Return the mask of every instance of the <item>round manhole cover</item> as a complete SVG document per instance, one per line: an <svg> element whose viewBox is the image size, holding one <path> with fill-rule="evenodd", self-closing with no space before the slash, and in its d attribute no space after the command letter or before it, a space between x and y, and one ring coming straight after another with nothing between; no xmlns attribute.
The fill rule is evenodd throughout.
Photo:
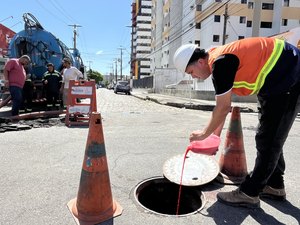
<svg viewBox="0 0 300 225"><path fill-rule="evenodd" d="M219 170L219 166L215 159L211 156L200 154L189 152L186 157L185 162L182 180L182 186L197 186L202 185L208 183L218 176ZM180 184L181 176L183 165L184 159L184 155L176 155L165 162L163 166L163 173L166 178L171 181L177 184Z"/></svg>
<svg viewBox="0 0 300 225"><path fill-rule="evenodd" d="M192 187L187 187L183 186L181 190L180 201L179 208L178 203L179 185L171 182L163 177L156 177L154 178L150 178L140 183L135 189L134 194L135 199L139 204L141 206L149 212L156 214L170 216L185 216L197 213L199 211L204 207L205 202L205 198L201 191ZM179 209L177 212L177 207Z"/></svg>

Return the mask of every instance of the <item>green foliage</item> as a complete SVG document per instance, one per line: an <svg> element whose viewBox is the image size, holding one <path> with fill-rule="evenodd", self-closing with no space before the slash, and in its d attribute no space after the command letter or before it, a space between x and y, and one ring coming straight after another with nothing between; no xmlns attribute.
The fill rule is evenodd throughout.
<svg viewBox="0 0 300 225"><path fill-rule="evenodd" d="M106 88L108 86L110 82L107 80L106 80L104 84Z"/></svg>
<svg viewBox="0 0 300 225"><path fill-rule="evenodd" d="M101 73L97 71L91 70L91 69L87 71L87 77L90 81L90 79L94 79L96 83L98 83L102 81L103 81L103 77Z"/></svg>

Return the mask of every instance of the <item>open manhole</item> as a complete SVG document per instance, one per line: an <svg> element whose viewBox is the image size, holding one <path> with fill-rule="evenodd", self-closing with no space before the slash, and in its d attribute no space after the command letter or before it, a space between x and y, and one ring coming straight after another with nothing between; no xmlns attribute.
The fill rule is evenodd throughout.
<svg viewBox="0 0 300 225"><path fill-rule="evenodd" d="M194 187L190 187L182 186L181 193L180 202L180 206L177 214L178 195L179 191L179 185L171 182L163 177L157 177L153 178L150 178L142 182L136 187L134 192L134 196L137 202L145 209L156 214L172 216L185 216L196 213L201 210L204 206L205 202L205 198L201 191L198 190Z"/></svg>

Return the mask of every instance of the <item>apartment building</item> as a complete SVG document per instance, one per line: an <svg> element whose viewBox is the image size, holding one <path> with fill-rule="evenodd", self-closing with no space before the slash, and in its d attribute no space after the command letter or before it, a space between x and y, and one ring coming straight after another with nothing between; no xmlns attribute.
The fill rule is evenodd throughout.
<svg viewBox="0 0 300 225"><path fill-rule="evenodd" d="M277 0L219 0L153 0L152 16L152 40L151 47L152 51L151 58L151 73L156 76L155 80L160 84L155 87L162 87L166 85L179 82L179 79L187 79L188 75L178 74L174 69L172 59L175 51L180 45L188 43L195 43L206 49L231 42L236 40L254 36L272 36L300 26L300 0L285 0L281 1ZM193 88L197 90L212 91L213 87L211 82L208 78L208 81L194 80Z"/></svg>
<svg viewBox="0 0 300 225"><path fill-rule="evenodd" d="M140 79L150 75L150 65L151 43L151 16L152 0L133 0L132 7L132 42L131 65L131 72L134 79Z"/></svg>

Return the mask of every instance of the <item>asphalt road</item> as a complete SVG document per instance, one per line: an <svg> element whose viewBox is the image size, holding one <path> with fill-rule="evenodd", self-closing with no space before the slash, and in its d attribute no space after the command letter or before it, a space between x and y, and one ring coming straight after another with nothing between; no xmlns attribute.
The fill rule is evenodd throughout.
<svg viewBox="0 0 300 225"><path fill-rule="evenodd" d="M261 201L261 208L253 210L226 206L216 201L216 193L222 190L232 190L237 187L230 185L224 186L214 181L199 188L203 193L206 199L200 212L191 215L179 217L173 216L164 216L149 212L138 204L134 197L134 191L138 184L146 179L163 176L163 164L174 155L183 154L188 143L188 136L191 131L203 128L210 117L210 112L197 110L183 109L163 105L122 94L114 94L112 90L102 89L97 89L97 107L102 116L104 136L111 188L113 196L124 209L122 215L102 223L106 225L161 225L188 224L192 225L207 224L228 224L232 225L243 224L300 224L300 177L299 172L300 120L296 121L291 131L285 147L286 169L285 183L287 194L287 202ZM56 126L36 128L24 131L0 133L1 147L0 167L1 171L0 200L0 224L35 225L47 224L52 225L63 225L76 224L67 207L67 203L77 195L88 132L88 128ZM253 166L256 152L254 138L257 121L256 113L241 113L248 172ZM225 139L225 135L228 125L229 116L222 133L221 147L214 159L218 161Z"/></svg>

